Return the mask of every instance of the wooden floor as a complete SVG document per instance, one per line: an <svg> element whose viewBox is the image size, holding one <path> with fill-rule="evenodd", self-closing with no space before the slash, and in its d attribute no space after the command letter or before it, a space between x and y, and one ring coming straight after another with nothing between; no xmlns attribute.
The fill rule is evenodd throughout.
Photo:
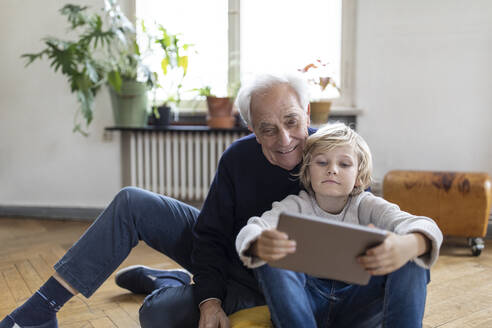
<svg viewBox="0 0 492 328"><path fill-rule="evenodd" d="M22 304L53 272L52 266L90 224L82 222L0 218L0 320L18 305ZM470 252L463 240L459 239L448 240L441 252L441 258L432 270L432 281L429 286L426 312L424 320L424 327L464 328L473 327L492 327L492 240L487 240L485 249L480 257L470 257ZM143 298L118 288L111 277L89 300L81 296L75 297L66 304L58 314L60 328L88 327L138 327L138 310ZM178 265L142 244L136 247L121 267L140 263L161 268L174 268Z"/></svg>

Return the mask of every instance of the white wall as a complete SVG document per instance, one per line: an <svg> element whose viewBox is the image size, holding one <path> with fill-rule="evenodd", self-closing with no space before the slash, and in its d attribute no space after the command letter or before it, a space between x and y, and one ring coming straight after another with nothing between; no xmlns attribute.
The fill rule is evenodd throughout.
<svg viewBox="0 0 492 328"><path fill-rule="evenodd" d="M40 51L43 46L40 39L48 35L67 38L67 24L58 11L67 1L53 0L46 1L30 0L1 0L0 5L0 38L1 42L0 61L0 206L62 206L101 207L107 204L120 187L121 181L119 135L115 133L112 139L104 138L104 127L113 124L108 92L105 88L97 98L94 121L90 128L90 137L86 138L78 134L72 134L73 116L78 105L74 96L70 92L65 77L52 71L47 60L39 61L24 69L25 61L20 58L21 53ZM68 1L89 5L94 8L102 8L103 0Z"/></svg>
<svg viewBox="0 0 492 328"><path fill-rule="evenodd" d="M485 171L492 175L492 57L492 1L486 0L360 0L358 4L356 58L356 105L365 111L359 119L359 130L368 141L374 153L376 178L381 179L389 169L415 169ZM95 119L90 129L91 136L87 138L72 133L73 114L78 105L74 97L69 92L65 78L52 72L47 61L38 62L27 68L19 57L22 53L39 51L42 46L40 39L46 35L63 36L66 32L64 19L57 12L67 1L53 0L1 0L0 5L0 205L71 206L103 207L121 187L118 133L110 140L104 139L103 128L112 124L109 97L105 89L97 98ZM88 4L95 8L102 7L103 0L71 1ZM122 3L130 6L133 0L126 0Z"/></svg>
<svg viewBox="0 0 492 328"><path fill-rule="evenodd" d="M359 130L371 146L375 161L375 177L380 180L390 169L410 169L484 171L492 174L492 1L486 0L369 0L359 0L357 12L356 77L356 105L364 110L364 115L359 118Z"/></svg>

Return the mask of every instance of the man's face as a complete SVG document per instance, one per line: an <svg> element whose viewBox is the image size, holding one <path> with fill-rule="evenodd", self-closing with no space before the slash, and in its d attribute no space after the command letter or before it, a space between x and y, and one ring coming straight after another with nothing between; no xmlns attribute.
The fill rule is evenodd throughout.
<svg viewBox="0 0 492 328"><path fill-rule="evenodd" d="M276 85L267 91L252 95L251 104L251 117L253 126L251 127L255 134L259 144L261 144L263 153L269 162L282 168L288 170L292 170L302 159L302 154L306 138L308 137L309 115L300 105L295 93L288 85Z"/></svg>

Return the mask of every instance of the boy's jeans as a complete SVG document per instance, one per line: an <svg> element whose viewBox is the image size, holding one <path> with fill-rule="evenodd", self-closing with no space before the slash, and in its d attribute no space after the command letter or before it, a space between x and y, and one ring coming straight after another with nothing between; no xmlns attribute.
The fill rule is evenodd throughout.
<svg viewBox="0 0 492 328"><path fill-rule="evenodd" d="M86 297L90 297L103 282L112 274L128 255L131 250L141 240L170 258L192 273L194 270L191 262L192 242L192 228L199 213L197 209L171 198L133 187L128 187L121 190L93 224L54 267L59 275ZM147 297L140 311L140 319L142 327L196 327L199 319L199 311L193 299L193 287L189 285L179 287L159 289ZM222 305L227 314L249 307L266 304L255 282L256 288L251 288L254 277L242 268L233 269L231 274L234 278L227 282L227 295Z"/></svg>
<svg viewBox="0 0 492 328"><path fill-rule="evenodd" d="M265 265L254 270L266 299L276 328L287 327L387 327L410 328L421 327L424 312L426 295L426 287L430 277L429 271L418 266L414 262L410 262L398 270L385 276L373 276L368 285L364 286L346 284L342 282L317 278L304 274L275 268Z"/></svg>

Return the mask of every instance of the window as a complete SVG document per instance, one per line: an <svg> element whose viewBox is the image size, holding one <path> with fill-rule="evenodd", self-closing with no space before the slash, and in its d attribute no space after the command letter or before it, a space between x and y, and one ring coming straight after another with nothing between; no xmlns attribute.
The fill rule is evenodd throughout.
<svg viewBox="0 0 492 328"><path fill-rule="evenodd" d="M188 0L173 1L167 0L134 0L137 18L142 19L147 23L158 22L172 33L180 33L183 40L194 45L189 60L188 73L183 83L183 99L193 98L193 93L185 91L210 85L214 94L225 95L239 81L246 81L257 73L294 71L302 68L318 59L329 63L329 69L336 82L341 88L341 95L333 88L325 97L338 97L336 104L343 106L351 106L351 94L353 58L352 51L355 0L246 0L218 0L210 1ZM154 69L158 70L159 61L155 60Z"/></svg>

